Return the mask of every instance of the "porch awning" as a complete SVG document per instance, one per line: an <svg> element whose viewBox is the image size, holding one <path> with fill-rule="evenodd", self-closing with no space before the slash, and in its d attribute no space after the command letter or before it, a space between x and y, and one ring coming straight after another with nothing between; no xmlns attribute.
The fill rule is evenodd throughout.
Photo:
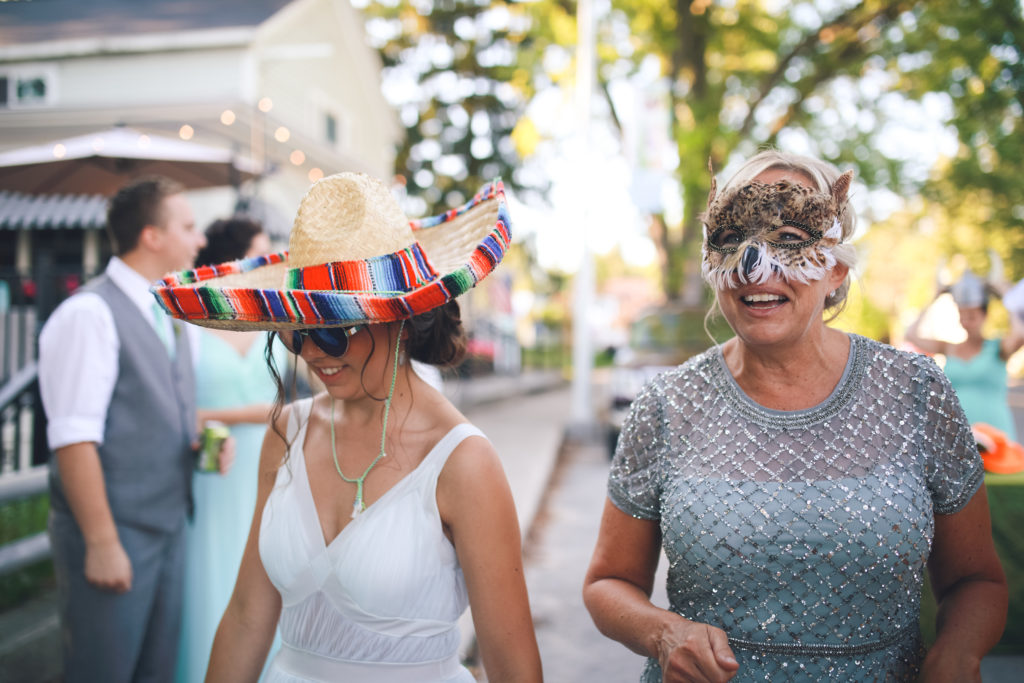
<svg viewBox="0 0 1024 683"><path fill-rule="evenodd" d="M31 195L7 191L0 191L0 230L95 229L104 229L106 224L107 198L101 195L56 194L50 195Z"/></svg>

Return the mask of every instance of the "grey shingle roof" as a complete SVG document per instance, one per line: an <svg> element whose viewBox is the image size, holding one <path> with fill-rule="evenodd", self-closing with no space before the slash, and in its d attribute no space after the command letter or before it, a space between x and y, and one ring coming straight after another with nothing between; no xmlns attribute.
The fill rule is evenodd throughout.
<svg viewBox="0 0 1024 683"><path fill-rule="evenodd" d="M80 229L103 229L106 224L107 199L100 195L30 195L0 190L0 230L32 229L37 230L65 228Z"/></svg>
<svg viewBox="0 0 1024 683"><path fill-rule="evenodd" d="M0 46L46 41L116 35L131 35L218 28L258 26L292 0L15 0L0 3Z"/></svg>

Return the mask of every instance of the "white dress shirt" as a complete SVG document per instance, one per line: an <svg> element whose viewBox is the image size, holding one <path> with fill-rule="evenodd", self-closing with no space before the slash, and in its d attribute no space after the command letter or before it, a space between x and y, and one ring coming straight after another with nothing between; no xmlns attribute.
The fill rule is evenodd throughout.
<svg viewBox="0 0 1024 683"><path fill-rule="evenodd" d="M62 302L45 323L39 337L39 380L41 395L48 421L47 436L50 448L54 450L74 443L87 442L102 443L107 412L117 378L120 345L112 313L107 304L98 294L83 291ZM156 328L157 323L153 313L154 297L149 289L152 283L117 257L112 257L104 271L112 281L139 309L145 318ZM168 316L163 315L160 322L164 325L167 338L174 340L172 323Z"/></svg>

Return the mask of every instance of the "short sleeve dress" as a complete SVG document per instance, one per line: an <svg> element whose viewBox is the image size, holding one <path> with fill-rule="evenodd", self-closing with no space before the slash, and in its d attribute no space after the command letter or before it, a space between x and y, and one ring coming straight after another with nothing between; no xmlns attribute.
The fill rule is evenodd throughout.
<svg viewBox="0 0 1024 683"><path fill-rule="evenodd" d="M730 373L718 346L655 378L636 399L622 434L609 478L609 498L619 509L636 518L659 521L669 565L667 587L671 609L689 619L724 629L741 667L733 681L776 680L914 680L924 653L918 625L920 592L934 532L934 515L960 511L982 483L983 470L968 423L944 373L930 360L851 334L850 355L841 380L825 402L803 411L777 411L761 407L745 395ZM640 680L661 681L660 666L651 658Z"/></svg>

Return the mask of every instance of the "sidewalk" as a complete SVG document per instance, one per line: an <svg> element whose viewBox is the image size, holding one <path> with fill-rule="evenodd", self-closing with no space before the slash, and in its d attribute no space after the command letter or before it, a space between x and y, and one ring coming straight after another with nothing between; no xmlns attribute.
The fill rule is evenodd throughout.
<svg viewBox="0 0 1024 683"><path fill-rule="evenodd" d="M489 375L474 377L470 379L444 378L444 394L458 408L463 411L474 409L509 398L527 396L568 385L560 370L536 370L527 371L517 375Z"/></svg>
<svg viewBox="0 0 1024 683"><path fill-rule="evenodd" d="M546 680L559 683L621 682L638 681L645 659L602 635L594 625L582 601L583 581L595 543L606 494L609 459L605 445L565 444L543 505L530 534L526 549L526 576L535 628ZM661 559L652 601L661 607L668 604L665 588L666 560Z"/></svg>
<svg viewBox="0 0 1024 683"><path fill-rule="evenodd" d="M468 403L467 394L473 391L474 403L461 408L468 419L485 433L500 457L513 495L524 542L541 506L557 461L570 408L569 389L560 378L553 376L544 381L539 378L489 378L488 391L475 388L471 391L469 384L450 387L446 380L446 392L457 405L460 391L464 402ZM467 611L460 621L463 659L470 658L475 645L471 614Z"/></svg>

